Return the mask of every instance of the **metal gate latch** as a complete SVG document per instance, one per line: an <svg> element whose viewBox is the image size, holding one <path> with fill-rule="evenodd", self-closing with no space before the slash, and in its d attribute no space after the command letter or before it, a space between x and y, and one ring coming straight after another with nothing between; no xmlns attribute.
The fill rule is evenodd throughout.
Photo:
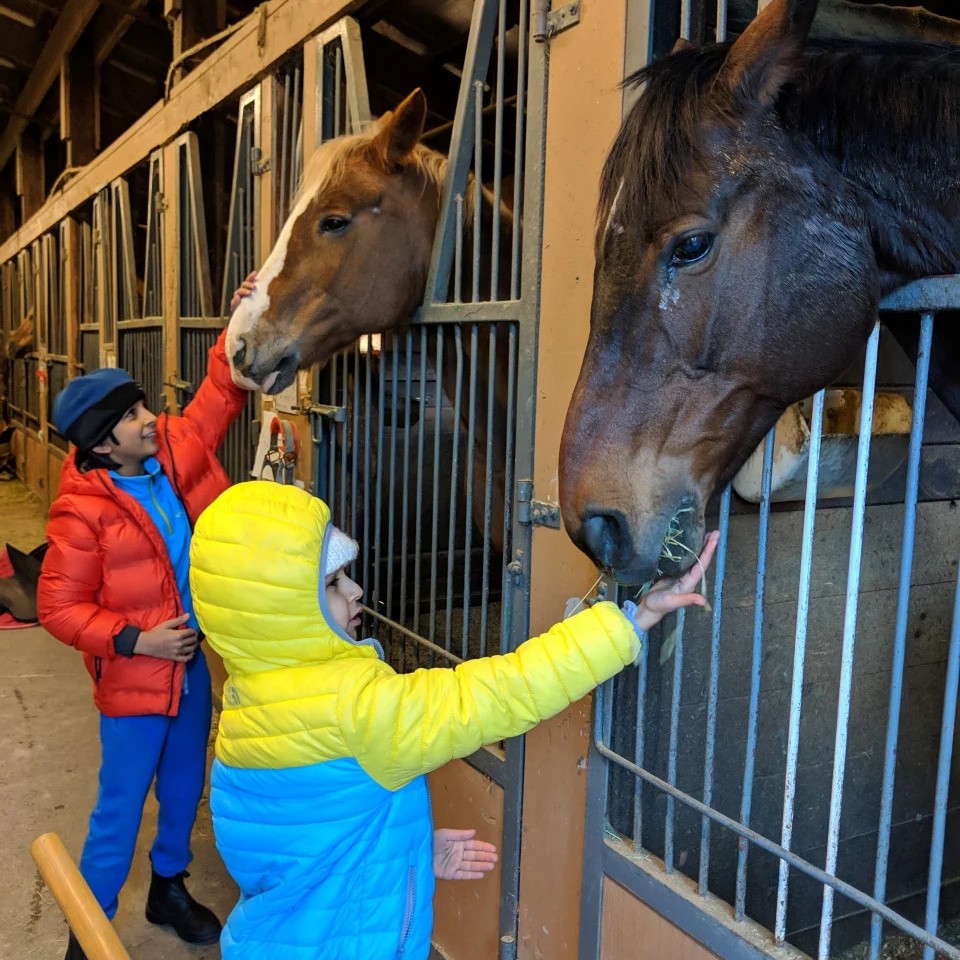
<svg viewBox="0 0 960 960"><path fill-rule="evenodd" d="M338 423L345 423L347 419L347 411L346 407L322 404L311 404L305 407L304 412L314 417L323 418Z"/></svg>
<svg viewBox="0 0 960 960"><path fill-rule="evenodd" d="M561 515L559 505L533 499L533 482L529 480L520 480L518 484L517 507L517 518L519 523L545 527L559 530L561 525Z"/></svg>

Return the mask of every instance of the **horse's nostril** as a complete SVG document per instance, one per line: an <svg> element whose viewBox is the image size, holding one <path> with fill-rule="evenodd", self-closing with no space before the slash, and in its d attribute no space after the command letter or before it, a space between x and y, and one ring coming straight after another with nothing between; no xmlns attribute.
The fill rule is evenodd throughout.
<svg viewBox="0 0 960 960"><path fill-rule="evenodd" d="M590 553L599 565L609 570L622 565L629 556L631 551L628 525L624 516L616 511L608 513L596 513L586 519L583 525L583 537Z"/></svg>
<svg viewBox="0 0 960 960"><path fill-rule="evenodd" d="M235 367L240 368L243 364L246 357L247 348L246 341L242 338L237 339L237 348L233 356L233 363Z"/></svg>

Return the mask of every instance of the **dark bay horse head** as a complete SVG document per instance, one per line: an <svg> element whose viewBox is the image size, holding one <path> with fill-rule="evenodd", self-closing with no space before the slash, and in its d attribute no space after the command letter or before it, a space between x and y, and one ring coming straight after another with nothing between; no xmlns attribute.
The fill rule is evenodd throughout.
<svg viewBox="0 0 960 960"><path fill-rule="evenodd" d="M589 343L565 427L561 456L561 503L567 528L576 543L620 581L636 583L690 566L660 559L666 533L678 534L690 560L703 542L703 511L710 496L728 482L787 406L837 379L854 359L873 326L882 294L910 278L960 269L960 51L924 44L859 44L837 40L806 44L817 0L774 0L734 44L679 49L633 78L646 87L620 130L603 172L596 239L596 263ZM960 385L960 361L950 375Z"/></svg>
<svg viewBox="0 0 960 960"><path fill-rule="evenodd" d="M321 363L364 333L389 331L408 318L423 297L443 179L441 166L447 159L419 144L426 115L426 99L418 89L365 133L331 140L320 147L307 165L298 199L275 245L260 270L255 292L241 301L230 320L227 348L237 382L272 394L291 384L297 369Z"/></svg>

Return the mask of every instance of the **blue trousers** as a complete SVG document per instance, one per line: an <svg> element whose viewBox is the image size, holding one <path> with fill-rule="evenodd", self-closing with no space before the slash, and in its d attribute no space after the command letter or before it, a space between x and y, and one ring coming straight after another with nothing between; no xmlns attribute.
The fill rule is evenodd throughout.
<svg viewBox="0 0 960 960"><path fill-rule="evenodd" d="M204 785L206 772L206 754L211 718L211 681L204 654L199 650L187 666L187 683L176 717L156 715L100 718L102 755L98 797L78 867L108 918L113 918L118 908L118 896L131 868L144 805L153 780L159 808L158 833L149 855L156 873L170 877L183 871L191 860L190 839Z"/></svg>

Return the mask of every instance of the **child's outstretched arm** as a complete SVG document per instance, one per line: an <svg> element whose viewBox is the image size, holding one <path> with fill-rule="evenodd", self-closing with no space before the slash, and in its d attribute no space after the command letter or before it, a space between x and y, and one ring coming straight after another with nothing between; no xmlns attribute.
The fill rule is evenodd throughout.
<svg viewBox="0 0 960 960"><path fill-rule="evenodd" d="M680 578L676 585L660 584L648 593L638 610L635 624L612 603L600 603L555 626L545 634L524 643L514 653L468 661L452 669L423 669L399 676L377 661L357 661L346 674L338 695L338 722L348 750L377 782L393 790L455 758L465 757L486 744L524 733L543 720L552 717L633 662L641 650L638 630L648 630L669 611L704 602L698 594L691 593L700 575L699 571ZM716 546L716 536L710 535L701 560L706 568Z"/></svg>

